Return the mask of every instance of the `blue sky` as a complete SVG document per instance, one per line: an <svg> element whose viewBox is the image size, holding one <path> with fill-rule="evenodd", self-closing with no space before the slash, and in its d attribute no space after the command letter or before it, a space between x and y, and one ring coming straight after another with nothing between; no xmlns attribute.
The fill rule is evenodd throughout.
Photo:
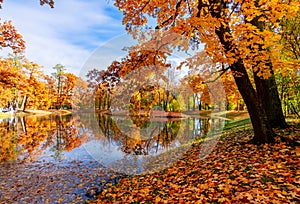
<svg viewBox="0 0 300 204"><path fill-rule="evenodd" d="M66 0L56 1L54 10L47 6L40 6L39 1L31 0L23 1L25 0L5 0L0 11L1 20L12 20L13 24L23 36L26 43L26 50L25 54L28 59L37 63L44 67L45 74L49 74L53 71L52 67L59 63L65 66L69 72L79 74L87 63L92 55L96 52L101 54L103 65L96 65L106 67L110 62L121 55L118 51L124 46L123 43L131 41L126 34L125 27L122 23L122 15L113 4L113 1L97 0ZM3 58L7 55L7 48L0 51ZM107 49L114 46L114 49Z"/></svg>

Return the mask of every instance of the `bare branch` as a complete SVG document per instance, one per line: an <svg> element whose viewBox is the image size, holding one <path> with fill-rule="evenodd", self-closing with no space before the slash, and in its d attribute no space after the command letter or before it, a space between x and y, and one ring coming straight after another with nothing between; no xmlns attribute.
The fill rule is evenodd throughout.
<svg viewBox="0 0 300 204"><path fill-rule="evenodd" d="M213 73L211 74L221 72L216 78L211 80L205 81L202 82L202 84L212 83L216 81L231 68L230 67L229 65L226 69L224 66L225 65L222 65L222 69L215 72L211 72Z"/></svg>

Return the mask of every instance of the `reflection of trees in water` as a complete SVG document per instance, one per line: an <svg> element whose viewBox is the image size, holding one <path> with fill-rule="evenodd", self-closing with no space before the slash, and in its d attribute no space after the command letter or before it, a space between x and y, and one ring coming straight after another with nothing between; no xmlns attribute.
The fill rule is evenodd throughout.
<svg viewBox="0 0 300 204"><path fill-rule="evenodd" d="M150 151L155 147L158 149L160 147L166 147L170 142L176 136L178 129L175 124L180 122L174 122L166 123L163 127L161 123L157 123L153 130L149 134L147 138L143 137L141 134L142 131L137 131L136 130L131 131L131 135L128 135L121 131L123 129L130 129L130 125L131 126L135 125L128 120L122 120L122 125L116 123L111 117L107 115L99 114L98 116L99 126L104 135L108 145L113 143L119 146L123 152L130 154L139 155L148 155ZM152 125L154 121L143 120L140 122L136 122L139 124L143 124L139 127L146 127ZM159 132L159 135L154 133Z"/></svg>
<svg viewBox="0 0 300 204"><path fill-rule="evenodd" d="M20 154L22 155L21 159L28 160L32 160L44 150L49 147L53 150L58 158L62 151L69 151L81 145L87 139L86 134L79 134L79 128L81 125L79 118L70 115L64 116L55 115L47 117L39 117L33 116L21 118L15 118L13 122L0 122L0 154L1 152L0 162L12 160L16 159Z"/></svg>
<svg viewBox="0 0 300 204"><path fill-rule="evenodd" d="M93 126L94 117L90 116L94 114L81 114L80 117L76 115L72 115L64 116L54 115L46 117L40 117L32 116L28 117L7 119L0 121L0 162L14 160L18 158L30 161L34 159L47 148L54 152L57 159L59 159L63 151L70 151L79 146L88 140L88 135L98 135ZM202 137L208 134L209 129L220 127L220 119L187 118L187 119L175 121L160 118L162 121L154 121L151 119L142 120L140 130L133 122L129 120L129 117L125 119L120 118L112 119L109 115L96 114L97 123L105 137L106 145L112 145L117 146L125 153L137 155L142 155L155 154L162 150L170 148L185 143L198 137ZM144 131L149 130L146 138ZM135 131L132 131L132 127L136 127ZM127 134L130 129L131 133Z"/></svg>
<svg viewBox="0 0 300 204"><path fill-rule="evenodd" d="M193 135L198 136L206 136L208 133L210 129L210 120L212 119L208 118L191 118L192 121L190 121L192 125Z"/></svg>
<svg viewBox="0 0 300 204"><path fill-rule="evenodd" d="M17 145L17 137L16 130L17 126L15 124L16 122L14 118L10 119L2 119L2 121L0 123L0 162L5 161L16 158L18 154Z"/></svg>
<svg viewBox="0 0 300 204"><path fill-rule="evenodd" d="M135 121L140 118L135 118L134 122L120 117L114 119L110 116L105 114L98 114L97 117L98 123L101 130L105 137L106 145L110 145L113 144L118 146L125 153L137 155L142 155L155 154L161 150L170 148L179 144L183 144L200 136L205 136L208 134L210 126L210 119L190 118L183 120L170 120L152 121L147 118L141 118L141 121ZM149 129L147 136L143 135L143 130L148 128Z"/></svg>
<svg viewBox="0 0 300 204"><path fill-rule="evenodd" d="M79 147L86 138L86 134L80 135L78 135L79 130L78 129L79 121L77 121L77 118L72 116L73 115L60 116L62 115L56 115L54 119L56 126L55 124L55 129L53 129L53 133L55 136L55 140L51 140L54 142L51 149L55 152L55 158L60 159L62 151L69 151L73 149L74 148Z"/></svg>

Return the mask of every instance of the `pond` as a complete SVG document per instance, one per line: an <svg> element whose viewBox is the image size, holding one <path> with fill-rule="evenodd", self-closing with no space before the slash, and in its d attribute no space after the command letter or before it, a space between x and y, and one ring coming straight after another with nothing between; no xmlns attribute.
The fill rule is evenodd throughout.
<svg viewBox="0 0 300 204"><path fill-rule="evenodd" d="M158 171L167 167L178 160L191 147L193 140L210 141L206 146L204 141L203 150L200 156L204 157L211 151L218 138L217 133L221 132L224 125L224 120L219 118L193 116L175 117L155 117L151 118L141 117L132 117L125 115L106 115L108 114L92 113L75 113L68 115L58 115L13 117L6 119L0 119L0 201L5 202L60 202L79 202L90 199L104 188L108 184L117 182L121 177Z"/></svg>

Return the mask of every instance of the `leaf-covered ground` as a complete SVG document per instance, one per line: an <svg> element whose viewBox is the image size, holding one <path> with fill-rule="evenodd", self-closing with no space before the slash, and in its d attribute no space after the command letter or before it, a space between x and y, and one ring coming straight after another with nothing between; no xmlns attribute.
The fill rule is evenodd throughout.
<svg viewBox="0 0 300 204"><path fill-rule="evenodd" d="M74 162L54 163L37 162L28 164L15 162L10 164L1 164L0 169L0 204L15 203L81 203L86 200L93 199L95 195L101 191L103 186L108 183L115 183L119 179L114 174L106 169L101 167L98 162L88 162L72 161Z"/></svg>
<svg viewBox="0 0 300 204"><path fill-rule="evenodd" d="M258 146L253 145L248 142L253 134L251 129L242 130L224 134L211 154L204 158L199 157L201 147L201 143L196 143L182 158L169 168L152 174L144 175L137 175L130 178L122 178L117 185L111 186L103 191L93 203L233 203L300 203L300 149L299 144L300 128L294 126L288 129L276 131L278 135L276 144L269 144Z"/></svg>

